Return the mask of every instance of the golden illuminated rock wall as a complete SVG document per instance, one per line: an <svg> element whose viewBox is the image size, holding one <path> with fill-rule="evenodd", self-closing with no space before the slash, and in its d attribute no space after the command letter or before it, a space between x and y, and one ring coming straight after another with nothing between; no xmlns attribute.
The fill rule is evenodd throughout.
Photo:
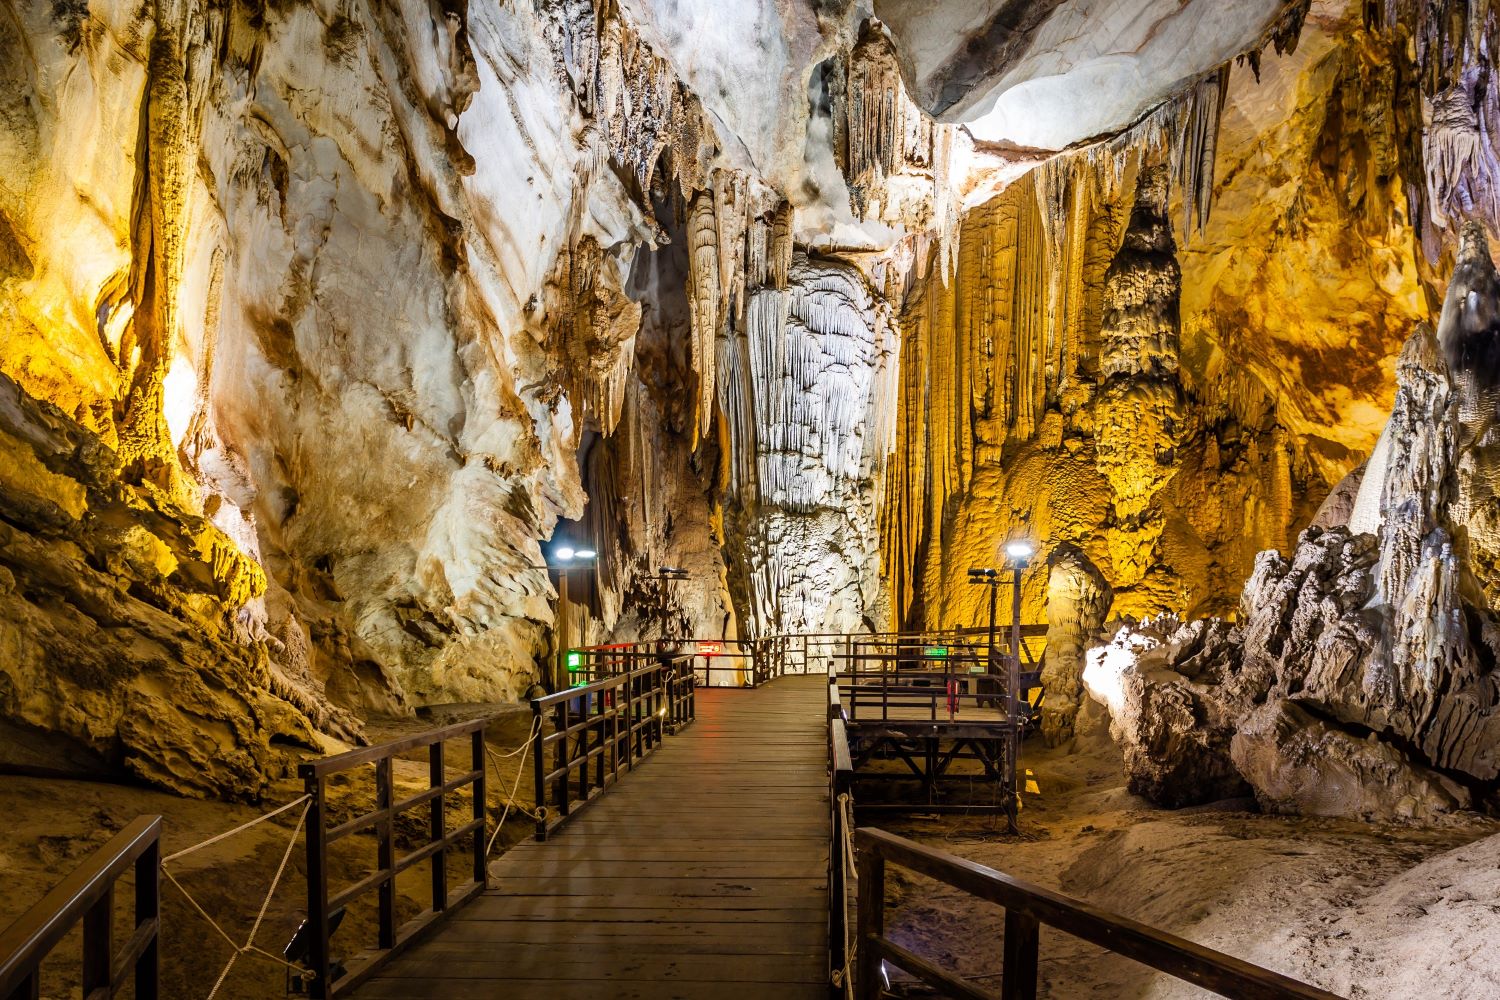
<svg viewBox="0 0 1500 1000"><path fill-rule="evenodd" d="M1076 543L1115 589L1114 613L1226 613L1261 548L1287 548L1338 479L1369 454L1389 406L1394 356L1411 322L1428 314L1397 164L1399 129L1386 39L1360 30L1357 10L1344 9L1305 32L1296 54L1263 57L1258 67L1226 68L1210 164L1213 198L1208 208L1172 142L1064 155L963 216L955 274L946 283L936 269L916 281L902 308L901 400L882 529L884 560L895 598L893 626L973 624L983 595L964 578L968 566L997 564L1005 540L1025 536L1045 551L1062 542ZM1026 576L1026 618L1042 621L1046 571L1036 563ZM1150 192L1134 193L1138 177L1154 164Z"/></svg>

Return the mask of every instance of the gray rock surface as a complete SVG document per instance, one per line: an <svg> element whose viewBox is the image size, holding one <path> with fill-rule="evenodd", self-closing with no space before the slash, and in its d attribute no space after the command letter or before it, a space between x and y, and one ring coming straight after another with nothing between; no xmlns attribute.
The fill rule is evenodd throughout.
<svg viewBox="0 0 1500 1000"><path fill-rule="evenodd" d="M1242 593L1237 624L1183 629L1132 663L1126 656L1094 686L1120 691L1111 706L1133 785L1157 802L1176 805L1218 796L1219 784L1199 763L1207 752L1225 752L1267 808L1324 815L1422 818L1469 805L1472 791L1500 779L1500 671L1496 667L1497 622L1492 583L1500 526L1491 523L1497 393L1492 385L1500 339L1500 288L1482 229L1468 226L1436 336L1420 325L1404 348L1397 370L1398 390L1389 423L1357 492L1355 524L1373 526L1373 533L1352 533L1348 527L1308 527L1289 556L1263 551Z"/></svg>

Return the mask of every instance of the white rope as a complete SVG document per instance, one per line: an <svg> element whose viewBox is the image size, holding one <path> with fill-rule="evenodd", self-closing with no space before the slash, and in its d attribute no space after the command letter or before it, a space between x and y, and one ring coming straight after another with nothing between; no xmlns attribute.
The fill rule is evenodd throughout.
<svg viewBox="0 0 1500 1000"><path fill-rule="evenodd" d="M485 848L486 858L490 855L512 807L536 820L541 819L543 814L538 811L527 810L524 806L517 805L514 800L518 791L520 782L525 772L526 759L530 748L541 728L541 715L536 715L532 728L522 746L507 754L502 755L490 749L487 744L485 748L494 768L497 782L503 780L498 762L521 753L521 759L518 763L516 776L509 795L505 797L505 807Z"/></svg>
<svg viewBox="0 0 1500 1000"><path fill-rule="evenodd" d="M311 808L311 795L304 796L258 819L163 859L161 870L200 916L234 949L208 994L207 1000L213 1000L241 954L254 953L301 974L307 971L255 945L254 941L285 871ZM188 892L166 866L167 862L255 825L300 803L306 803L293 830L282 858L244 944L240 946Z"/></svg>
<svg viewBox="0 0 1500 1000"><path fill-rule="evenodd" d="M235 835L291 809L298 805L311 799L310 793L304 795L274 810L192 846L176 852L162 859L162 864L166 864Z"/></svg>
<svg viewBox="0 0 1500 1000"><path fill-rule="evenodd" d="M850 933L848 914L848 897L850 880L857 880L854 852L852 804L849 793L845 792L839 795L837 800L842 820L843 833L840 862L845 867L846 877L843 881L840 903L844 912L843 930L845 962L842 969L834 971L832 975L833 985L841 989L846 997L853 998L853 986L851 972L856 957Z"/></svg>

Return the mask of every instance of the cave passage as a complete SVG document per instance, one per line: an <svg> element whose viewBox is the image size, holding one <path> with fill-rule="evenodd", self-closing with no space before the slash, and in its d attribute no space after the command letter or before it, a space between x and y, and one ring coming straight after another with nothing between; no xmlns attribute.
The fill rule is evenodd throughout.
<svg viewBox="0 0 1500 1000"><path fill-rule="evenodd" d="M1500 998L1494 907L1500 868L1500 204L1500 6L1406 0L931 0L324 0L314 3L10 0L0 11L0 808L0 996L460 996L921 995L1186 998L1208 989L1279 996Z"/></svg>

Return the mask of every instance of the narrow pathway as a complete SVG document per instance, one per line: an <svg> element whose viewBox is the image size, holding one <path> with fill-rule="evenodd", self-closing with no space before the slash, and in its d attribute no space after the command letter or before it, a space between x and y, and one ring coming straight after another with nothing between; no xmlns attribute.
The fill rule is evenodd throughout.
<svg viewBox="0 0 1500 1000"><path fill-rule="evenodd" d="M394 960L352 995L363 1000L729 1000L826 1000L829 819L826 767L826 677L786 677L754 691L707 689L699 691L696 720L544 843L519 844L492 866L491 890L462 910L430 938Z"/></svg>

